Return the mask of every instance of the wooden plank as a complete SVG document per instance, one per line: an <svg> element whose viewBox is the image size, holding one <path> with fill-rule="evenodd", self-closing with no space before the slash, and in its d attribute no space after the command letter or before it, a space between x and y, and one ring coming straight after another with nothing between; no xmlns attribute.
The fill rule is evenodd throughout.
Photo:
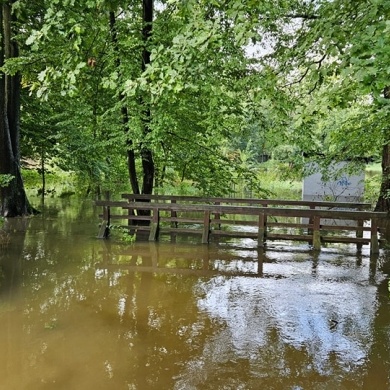
<svg viewBox="0 0 390 390"><path fill-rule="evenodd" d="M378 222L376 218L373 218L371 221L371 240L370 253L373 254L378 254L379 252L378 232Z"/></svg>
<svg viewBox="0 0 390 390"><path fill-rule="evenodd" d="M169 217L161 217L160 215L160 222L175 222L177 223L173 226L171 227L177 227L178 225L178 223L185 224L185 223L190 224L203 224L203 219L195 218L177 217L173 218Z"/></svg>
<svg viewBox="0 0 390 390"><path fill-rule="evenodd" d="M271 207L235 206L213 205L204 204L200 205L153 203L147 203L139 202L129 205L123 206L124 209L133 208L143 210L151 210L158 207L161 210L171 210L187 212L201 212L208 210L212 213L248 215L258 215L263 212L267 215L271 216L290 217L305 217L318 216L325 219L335 219L368 220L374 217L382 218L386 218L387 213L381 212L337 210L337 213L333 210L313 209L315 210L291 208L286 209Z"/></svg>
<svg viewBox="0 0 390 390"><path fill-rule="evenodd" d="M111 215L111 219L131 220L151 220L151 216L140 216L124 214L119 214L117 215L113 214L115 215Z"/></svg>
<svg viewBox="0 0 390 390"><path fill-rule="evenodd" d="M136 225L132 225L127 227L129 230L129 232L150 232L151 227L149 226Z"/></svg>
<svg viewBox="0 0 390 390"><path fill-rule="evenodd" d="M258 219L249 221L247 220L233 220L224 219L220 220L211 220L211 224L227 225L242 226L252 226L257 227L258 225ZM272 227L289 228L287 227L302 229L300 228L305 228L310 227L313 225L299 223L279 222L266 222L267 227ZM263 214L258 214L261 215Z"/></svg>
<svg viewBox="0 0 390 390"><path fill-rule="evenodd" d="M320 225L320 217L318 216L314 216L313 219L313 226L312 239L312 243L314 250L320 250L321 248L321 244Z"/></svg>
<svg viewBox="0 0 390 390"><path fill-rule="evenodd" d="M217 225L217 229L220 229L221 227L221 222L217 222L215 221L220 221L221 219L221 214L219 213L214 213L214 219L213 223L216 223ZM222 203L219 201L215 201L214 203L215 205L219 205Z"/></svg>
<svg viewBox="0 0 390 390"><path fill-rule="evenodd" d="M152 201L154 200L170 202L191 202L215 204L235 204L258 205L299 206L309 207L338 208L344 208L367 209L371 208L371 203L355 202L341 202L321 201L287 200L266 199L244 198L207 197L195 196L160 195L150 195L128 194L122 194L122 198L133 201L143 201L147 200Z"/></svg>
<svg viewBox="0 0 390 390"><path fill-rule="evenodd" d="M267 241L270 240L270 241L283 240L289 241L290 240L295 241L312 242L312 235L304 234L284 234L272 233L268 233L267 236Z"/></svg>
<svg viewBox="0 0 390 390"><path fill-rule="evenodd" d="M371 231L371 228L367 226L362 226L338 225L322 225L321 223L321 230L331 231L335 230L342 231L356 231L361 229L361 233L363 233L365 231Z"/></svg>
<svg viewBox="0 0 390 390"><path fill-rule="evenodd" d="M263 247L265 243L266 237L266 215L263 213L259 215L258 224L258 245L259 247Z"/></svg>
<svg viewBox="0 0 390 390"><path fill-rule="evenodd" d="M237 231L220 230L212 230L211 232L211 236L223 236L237 238L250 238L257 239L258 237L258 232Z"/></svg>
<svg viewBox="0 0 390 390"><path fill-rule="evenodd" d="M159 225L159 210L158 208L153 210L153 215L150 227L149 241L155 241L158 239Z"/></svg>
<svg viewBox="0 0 390 390"><path fill-rule="evenodd" d="M293 223L275 222L268 222L267 225L267 227L274 228L280 228L282 229L287 228L302 229L310 227L312 227L313 226L309 224L297 223Z"/></svg>
<svg viewBox="0 0 390 390"><path fill-rule="evenodd" d="M250 221L246 220L241 220L223 219L212 219L211 222L212 225L230 225L253 226L257 226L258 224L258 220L254 219Z"/></svg>
<svg viewBox="0 0 390 390"><path fill-rule="evenodd" d="M125 217L123 218L126 219L134 221L150 221L152 220L152 216L133 215L132 215L123 216Z"/></svg>
<svg viewBox="0 0 390 390"><path fill-rule="evenodd" d="M104 206L103 209L103 213L102 218L103 220L98 233L98 238L108 238L110 231L109 232L111 221L111 216L110 207L106 206Z"/></svg>
<svg viewBox="0 0 390 390"><path fill-rule="evenodd" d="M170 218L171 222L171 227L177 227L178 225L177 211L171 210L171 214ZM177 202L176 201L175 199L171 199L171 203L173 204Z"/></svg>
<svg viewBox="0 0 390 390"><path fill-rule="evenodd" d="M203 230L202 238L202 242L203 244L207 244L209 242L210 228L210 211L206 210L204 213Z"/></svg>
<svg viewBox="0 0 390 390"><path fill-rule="evenodd" d="M98 234L98 238L107 238L109 234L108 233L108 226L107 221L103 221L100 226Z"/></svg>
<svg viewBox="0 0 390 390"><path fill-rule="evenodd" d="M369 244L370 242L370 238L359 238L348 236L340 237L342 236L322 236L321 239L323 242L336 243L352 243Z"/></svg>
<svg viewBox="0 0 390 390"><path fill-rule="evenodd" d="M357 221L356 234L356 238L363 238L363 234L365 229L364 228L364 222L363 220L359 220ZM361 250L362 248L362 244L358 244L357 247L358 250Z"/></svg>
<svg viewBox="0 0 390 390"><path fill-rule="evenodd" d="M202 229L190 228L180 228L182 227L175 228L160 226L160 235L162 234L171 233L184 234L182 233L189 234L203 234L203 227Z"/></svg>

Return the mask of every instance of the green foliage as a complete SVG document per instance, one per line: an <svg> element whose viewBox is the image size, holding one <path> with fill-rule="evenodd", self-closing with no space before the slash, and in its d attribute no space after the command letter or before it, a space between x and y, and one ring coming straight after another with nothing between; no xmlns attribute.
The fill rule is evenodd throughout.
<svg viewBox="0 0 390 390"><path fill-rule="evenodd" d="M125 5L91 1L88 5L75 3L71 8L52 0L39 10L44 17L30 22L30 30L24 30L20 36L25 38L25 51L28 55L7 64L9 73L23 68L25 85L40 98L42 106L34 110L35 101L31 94L25 104L25 138L33 156L56 156L56 162L63 169L77 172L87 188L93 187L111 189L126 181L127 168L125 164L126 148L132 147L138 162L137 173L141 173L140 150L146 147L152 151L159 185L171 185L188 179L203 194L225 194L235 182L243 181L260 191L248 164L240 159L228 158L242 134L249 133L245 146L258 144L265 145L265 134L270 129L276 133L278 120L272 119L271 105L264 102L275 81L256 71L256 61L247 57L243 47L258 35L256 18L247 19L247 13L260 11L254 3L249 11L239 1L223 6L217 2L170 2L157 11L149 46L152 62L141 72L140 59L143 43L140 34L140 2ZM122 14L115 23L115 42L107 20L111 11ZM152 103L149 131L144 132L145 108ZM125 106L129 115L125 133L120 112ZM29 121L28 112L37 113L41 126L37 127L33 120ZM176 173L171 178L163 173L173 169ZM226 153L221 153L221 148L230 144ZM119 101L118 95L127 94Z"/></svg>
<svg viewBox="0 0 390 390"><path fill-rule="evenodd" d="M156 192L188 192L207 195L227 195L237 188L245 188L247 193L266 196L275 191L278 182L302 177L307 162L316 162L326 169L332 162L348 159L356 165L380 156L382 146L388 140L389 100L382 95L390 77L389 23L390 1L346 0L290 1L165 1L156 7L152 33L146 42L142 35L142 2L91 0L82 2L49 0L45 2L16 1L13 6L19 21L15 26L21 48L20 56L6 62L4 70L11 74L22 71L22 156L37 161L52 161L63 170L77 175L78 185L86 191L124 191L129 189L128 152L135 154L137 178L143 175L142 150L151 151L155 170ZM258 165L265 153L278 161L274 167ZM145 47L151 53L151 62L142 67L141 60Z"/></svg>
<svg viewBox="0 0 390 390"><path fill-rule="evenodd" d="M381 182L381 176L378 172L377 174L368 175L366 174L364 193L364 201L367 202L371 203L374 207L379 195L379 191Z"/></svg>
<svg viewBox="0 0 390 390"><path fill-rule="evenodd" d="M277 199L288 199L297 200L301 199L302 193L302 178L299 174L295 174L290 165L285 163L273 160L267 162L260 165L257 176L257 180L261 183L261 187L267 191L267 197ZM261 195L254 193L255 197Z"/></svg>
<svg viewBox="0 0 390 390"><path fill-rule="evenodd" d="M129 233L129 230L125 227L121 226L111 225L110 228L110 236L115 240L116 240L125 244L132 244L136 241L136 236Z"/></svg>
<svg viewBox="0 0 390 390"><path fill-rule="evenodd" d="M12 181L14 177L12 175L6 174L0 174L0 187L5 187Z"/></svg>
<svg viewBox="0 0 390 390"><path fill-rule="evenodd" d="M280 85L293 96L290 107L291 119L284 130L285 138L279 145L285 145L298 151L293 157L291 162L303 172L308 162L315 162L321 166L324 171L335 161L349 160L350 169L382 156L383 148L390 138L389 129L389 66L390 53L389 28L390 4L389 0L383 1L357 0L352 2L344 0L327 1L321 0L314 2L301 2L299 7L291 1L285 2L286 10L275 8L275 19L281 23L277 28L268 30L272 38L271 54L267 58L268 63L278 70ZM386 196L387 189L379 196Z"/></svg>

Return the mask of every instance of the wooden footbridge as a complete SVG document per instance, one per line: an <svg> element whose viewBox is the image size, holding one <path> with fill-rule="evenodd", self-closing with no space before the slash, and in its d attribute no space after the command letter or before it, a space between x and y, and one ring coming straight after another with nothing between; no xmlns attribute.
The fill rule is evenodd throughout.
<svg viewBox="0 0 390 390"><path fill-rule="evenodd" d="M298 241L307 242L316 250L320 250L323 243L355 243L359 249L364 245L370 245L371 254L379 253L378 227L383 220L388 217L387 213L369 211L371 204L359 203L257 199L216 198L188 196L146 195L123 194L121 201L99 200L94 203L103 208L102 221L98 235L99 238L107 238L115 221L124 220L121 226L126 227L130 234L144 233L150 241L155 241L163 234L169 234L174 237L179 234L191 234L200 235L202 243L206 244L217 237L248 238L254 239L261 248L268 241Z"/></svg>

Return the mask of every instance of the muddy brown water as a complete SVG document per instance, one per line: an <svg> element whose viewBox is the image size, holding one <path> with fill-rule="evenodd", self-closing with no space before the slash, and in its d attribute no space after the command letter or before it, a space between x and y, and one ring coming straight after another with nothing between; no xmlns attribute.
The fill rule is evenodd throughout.
<svg viewBox="0 0 390 390"><path fill-rule="evenodd" d="M353 245L329 246L316 255L304 244L273 243L265 252L259 251L252 240L223 241L204 246L194 237L177 238L176 244L165 239L158 243L138 242L131 245L95 239L99 222L91 201L57 200L38 217L9 220L6 226L11 236L11 243L0 251L0 390L33 389L172 389L176 390L215 389L390 389L390 302L389 293L390 255L384 249L377 257L370 257L368 247L358 253Z"/></svg>

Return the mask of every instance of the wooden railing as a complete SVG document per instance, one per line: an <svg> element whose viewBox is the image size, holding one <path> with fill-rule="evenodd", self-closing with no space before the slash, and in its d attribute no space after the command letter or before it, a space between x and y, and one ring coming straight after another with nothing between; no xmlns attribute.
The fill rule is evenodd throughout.
<svg viewBox="0 0 390 390"><path fill-rule="evenodd" d="M103 206L102 222L98 236L102 238L107 237L113 220L125 220L130 233L146 232L150 241L157 240L160 234L200 234L202 243L207 243L214 237L228 237L251 238L257 240L259 246L263 246L268 241L283 240L304 241L310 243L315 250L319 250L322 244L327 242L338 243L356 243L359 249L362 245L370 244L372 253L379 253L378 221L387 217L386 213L367 211L370 205L366 203L357 203L256 199L212 198L177 196L139 195L123 194L124 201L96 201L96 206ZM241 225L240 229L230 230L235 225ZM341 222L338 224L329 224L329 220ZM356 221L351 225L342 221ZM249 232L245 226L253 227ZM365 237L364 232L368 232Z"/></svg>

